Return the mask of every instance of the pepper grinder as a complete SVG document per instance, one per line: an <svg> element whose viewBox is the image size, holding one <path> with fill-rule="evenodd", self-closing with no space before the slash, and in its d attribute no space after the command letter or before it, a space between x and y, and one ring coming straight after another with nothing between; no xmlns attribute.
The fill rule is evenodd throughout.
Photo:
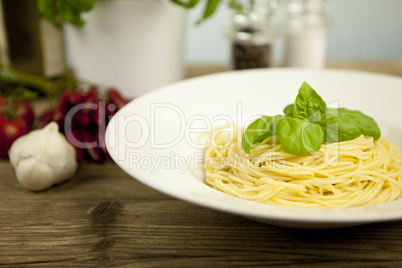
<svg viewBox="0 0 402 268"><path fill-rule="evenodd" d="M285 25L285 50L284 63L285 67L319 68L324 68L326 63L327 53L327 30L330 24L330 18L326 9L327 0L286 0Z"/></svg>
<svg viewBox="0 0 402 268"><path fill-rule="evenodd" d="M276 27L273 16L277 7L277 0L230 0L229 3L232 13L232 19L231 23L226 30L226 35L231 41L231 66L233 70L256 68L272 67L274 65L273 58L273 51L274 41L276 37Z"/></svg>

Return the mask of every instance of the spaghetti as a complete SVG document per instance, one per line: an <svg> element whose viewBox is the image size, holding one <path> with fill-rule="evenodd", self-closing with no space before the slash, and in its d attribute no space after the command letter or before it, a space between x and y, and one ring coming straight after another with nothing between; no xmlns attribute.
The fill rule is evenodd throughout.
<svg viewBox="0 0 402 268"><path fill-rule="evenodd" d="M401 168L402 158L398 153L398 149L385 138L375 140L371 137L362 135L353 140L336 143L324 143L320 150L310 154L298 156L282 151L277 136L271 136L259 143L252 145L249 155L245 154L241 146L241 138L239 128L229 132L226 126L213 131L209 139L209 144L205 151L204 164L206 183L218 190L237 197L249 200L272 204L296 207L317 207L340 208L371 205L392 201L402 197L402 173Z"/></svg>

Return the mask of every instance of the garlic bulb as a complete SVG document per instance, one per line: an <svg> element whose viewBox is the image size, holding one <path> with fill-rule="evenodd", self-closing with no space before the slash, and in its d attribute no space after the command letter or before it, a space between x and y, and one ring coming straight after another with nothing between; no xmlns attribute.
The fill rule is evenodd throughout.
<svg viewBox="0 0 402 268"><path fill-rule="evenodd" d="M74 148L58 130L59 128L57 123L51 121L45 128L33 131L21 137L14 142L11 147L9 153L10 162L16 171L16 175L19 182L22 186L30 190L37 191L44 190L50 187L54 184L60 183L74 175L78 166L76 159L76 152Z"/></svg>

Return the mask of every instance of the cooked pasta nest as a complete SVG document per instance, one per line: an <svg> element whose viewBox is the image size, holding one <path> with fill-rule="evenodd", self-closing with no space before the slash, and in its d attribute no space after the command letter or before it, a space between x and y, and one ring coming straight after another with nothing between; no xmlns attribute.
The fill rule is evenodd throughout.
<svg viewBox="0 0 402 268"><path fill-rule="evenodd" d="M241 129L234 128L232 132L223 127L214 130L214 134L209 136L209 142L204 155L205 182L215 189L234 196L248 200L272 204L296 207L317 207L340 208L371 205L383 203L399 199L402 195L402 177L401 168L402 158L398 152L398 148L383 137L377 140L363 135L353 140L336 143L324 143L320 150L303 156L298 156L282 151L278 139L274 135L252 146L249 155L245 154L241 146Z"/></svg>

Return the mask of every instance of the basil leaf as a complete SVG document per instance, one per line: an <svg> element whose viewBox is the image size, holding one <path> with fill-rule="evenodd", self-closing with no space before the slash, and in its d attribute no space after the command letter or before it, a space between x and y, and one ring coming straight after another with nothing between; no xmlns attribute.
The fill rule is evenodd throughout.
<svg viewBox="0 0 402 268"><path fill-rule="evenodd" d="M57 1L55 6L58 11L59 11L59 15L62 20L70 23L76 26L81 27L83 26L85 22L81 19L80 14L80 12L75 9L75 7L70 4L66 1Z"/></svg>
<svg viewBox="0 0 402 268"><path fill-rule="evenodd" d="M315 123L311 123L308 121L290 117L288 117L284 120L279 121L277 128L277 132L279 140L280 141L282 150L288 153L291 153L299 156L314 152L320 149L323 142L324 136L323 130L322 130L320 125Z"/></svg>
<svg viewBox="0 0 402 268"><path fill-rule="evenodd" d="M283 151L297 155L302 155L314 152L321 148L323 141L330 142L341 142L355 139L361 135L372 136L375 140L380 138L381 134L380 128L374 119L359 111L351 110L340 108L335 109L326 107L326 104L320 96L305 81L300 88L294 104L287 105L283 111L286 116L263 117L253 122L243 134L242 141L242 146L246 153L250 153L250 146L255 143L261 141L267 137L277 135Z"/></svg>
<svg viewBox="0 0 402 268"><path fill-rule="evenodd" d="M376 140L381 136L381 132L379 127L373 118L370 117L359 111L350 110L343 108L333 109L335 108L331 108L327 110L326 119L321 122L320 123L324 131L325 141L330 142L338 142L351 140L356 138L361 135L372 136Z"/></svg>
<svg viewBox="0 0 402 268"><path fill-rule="evenodd" d="M338 109L328 109L327 111L325 120L319 122L324 132L324 140L327 142L338 142L350 140L357 138L361 135L361 131L356 125L354 121L349 116L340 114Z"/></svg>
<svg viewBox="0 0 402 268"><path fill-rule="evenodd" d="M37 0L37 6L38 10L42 17L48 20L56 26L60 27L62 22L68 22L76 26L83 26L84 22L81 18L81 13L90 11L93 7L96 1L97 0L73 0L69 1L55 0Z"/></svg>
<svg viewBox="0 0 402 268"><path fill-rule="evenodd" d="M248 154L250 153L250 147L254 144L262 141L267 137L276 135L276 126L279 121L283 119L283 115L277 115L273 117L269 116L264 116L256 120L250 124L243 134L242 139L242 146L244 151Z"/></svg>
<svg viewBox="0 0 402 268"><path fill-rule="evenodd" d="M96 1L97 0L76 0L72 1L69 1L69 4L78 12L87 12L91 10L92 10L93 7Z"/></svg>
<svg viewBox="0 0 402 268"><path fill-rule="evenodd" d="M378 125L375 120L371 117L366 115L360 111L353 110L349 110L345 108L339 108L338 110L338 114L342 116L347 116L352 120L353 120L356 125L360 130L362 135L370 136L374 138L375 140L379 139L381 135L381 131Z"/></svg>
<svg viewBox="0 0 402 268"><path fill-rule="evenodd" d="M191 0L187 1L179 0L171 0L172 2L182 6L188 9L192 8L193 7L198 4L199 0Z"/></svg>
<svg viewBox="0 0 402 268"><path fill-rule="evenodd" d="M37 8L41 16L49 21L54 25L57 27L59 27L61 26L60 22L57 21L55 12L54 11L54 0L37 0Z"/></svg>
<svg viewBox="0 0 402 268"><path fill-rule="evenodd" d="M325 114L326 108L326 103L310 85L305 82L304 81L299 91L295 101L294 112L294 117L300 119L307 119L311 122L317 122L321 121L321 117Z"/></svg>
<svg viewBox="0 0 402 268"><path fill-rule="evenodd" d="M284 108L283 112L286 116L291 117L295 116L294 115L294 105L295 107L294 103L288 105Z"/></svg>
<svg viewBox="0 0 402 268"><path fill-rule="evenodd" d="M243 3L239 2L239 0L228 0L227 3L228 7L233 10L234 10L238 13L242 13L244 12L244 8Z"/></svg>
<svg viewBox="0 0 402 268"><path fill-rule="evenodd" d="M208 18L214 13L217 8L217 7L221 0L208 0L206 7L205 6L203 17L199 19L196 23L198 25L204 21L204 20Z"/></svg>

